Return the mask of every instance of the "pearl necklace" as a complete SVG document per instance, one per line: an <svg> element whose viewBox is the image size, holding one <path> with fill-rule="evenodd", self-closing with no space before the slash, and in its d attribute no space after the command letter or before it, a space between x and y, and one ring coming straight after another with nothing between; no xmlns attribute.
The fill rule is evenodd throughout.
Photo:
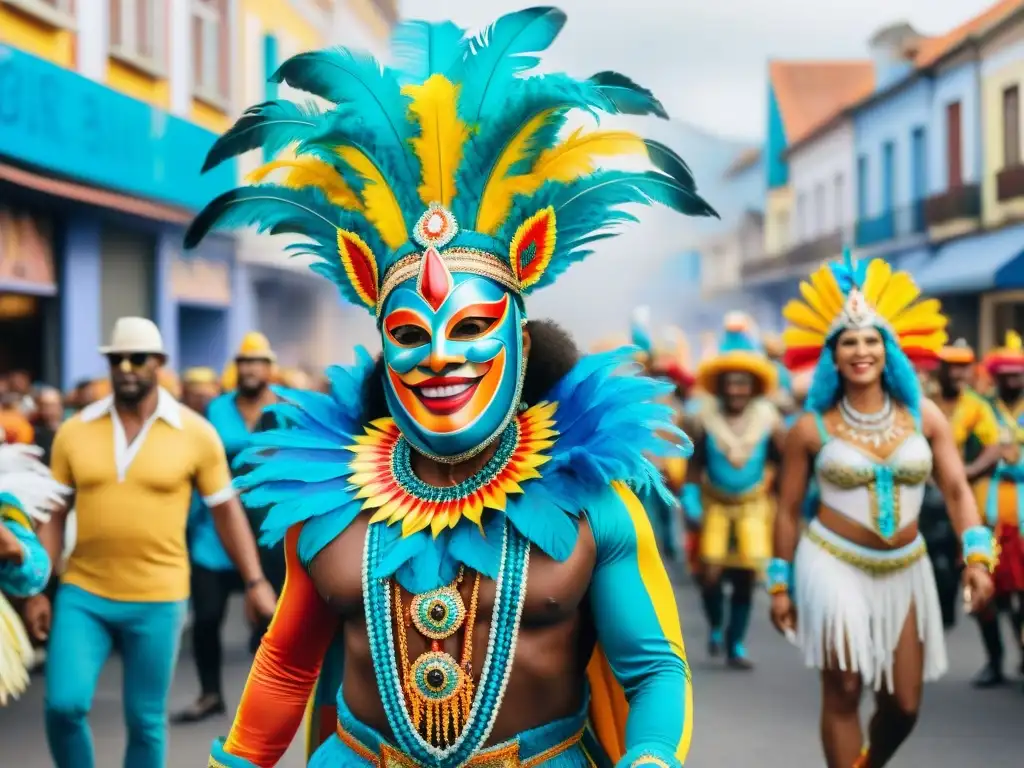
<svg viewBox="0 0 1024 768"><path fill-rule="evenodd" d="M901 436L904 432L904 428L896 423L896 413L890 398L886 396L883 408L876 413L866 414L856 410L844 395L839 404L838 409L843 422L842 429L844 436L854 441L877 448Z"/></svg>

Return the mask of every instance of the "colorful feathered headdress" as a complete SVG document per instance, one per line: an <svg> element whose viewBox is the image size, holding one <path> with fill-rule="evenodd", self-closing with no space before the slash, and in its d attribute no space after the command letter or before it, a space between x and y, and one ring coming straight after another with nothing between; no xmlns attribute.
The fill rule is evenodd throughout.
<svg viewBox="0 0 1024 768"><path fill-rule="evenodd" d="M527 75L564 26L566 15L553 7L537 7L506 15L474 38L453 23L407 22L399 26L392 43L392 66L383 67L369 55L342 49L303 53L285 62L272 79L333 103L329 109L274 100L251 108L211 149L204 169L258 147L274 158L250 177L255 184L230 191L214 200L194 221L185 239L191 248L212 228L256 225L263 232L301 235L309 239L289 248L318 257L313 269L338 285L345 298L377 314L392 288L416 274L426 252L440 253L450 271L474 272L495 280L521 296L553 282L569 265L590 255L593 242L615 235L616 225L637 220L621 205L658 203L688 215L717 215L697 193L691 172L680 157L664 145L622 130L564 130L569 112L667 116L660 102L648 91L619 73L603 72L581 81L562 74ZM638 155L650 168L641 172L597 168L599 157Z"/></svg>
<svg viewBox="0 0 1024 768"><path fill-rule="evenodd" d="M786 365L794 370L817 361L826 345L840 332L848 329L876 327L887 331L911 361L933 360L947 341L946 318L941 314L939 301L935 299L919 300L920 292L908 272L894 271L883 259L873 259L867 263L855 261L847 248L842 261L823 265L799 286L803 300L792 299L784 308L783 315L790 324L782 334L786 347Z"/></svg>
<svg viewBox="0 0 1024 768"><path fill-rule="evenodd" d="M1003 373L1016 373L1024 371L1024 343L1018 333L1010 330L1006 334L1004 345L989 352L984 359L984 365L989 374L996 375Z"/></svg>

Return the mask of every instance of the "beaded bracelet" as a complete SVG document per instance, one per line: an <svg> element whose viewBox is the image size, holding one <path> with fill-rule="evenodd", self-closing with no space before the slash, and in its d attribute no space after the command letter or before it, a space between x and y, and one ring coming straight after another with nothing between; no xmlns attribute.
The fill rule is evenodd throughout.
<svg viewBox="0 0 1024 768"><path fill-rule="evenodd" d="M985 526L980 525L966 529L962 535L963 560L968 565L982 565L988 569L991 574L995 569L997 558L995 540L991 530Z"/></svg>
<svg viewBox="0 0 1024 768"><path fill-rule="evenodd" d="M791 590L792 568L791 563L779 558L773 558L768 564L766 572L766 587L769 594L773 595L778 594L787 593Z"/></svg>

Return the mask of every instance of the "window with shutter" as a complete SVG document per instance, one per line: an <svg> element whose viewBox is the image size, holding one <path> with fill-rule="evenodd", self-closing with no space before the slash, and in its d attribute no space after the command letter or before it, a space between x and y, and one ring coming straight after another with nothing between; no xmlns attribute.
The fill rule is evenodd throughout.
<svg viewBox="0 0 1024 768"><path fill-rule="evenodd" d="M1003 95L1003 142L1004 168L1012 168L1021 164L1020 108L1019 91L1019 86L1015 85L1004 90Z"/></svg>

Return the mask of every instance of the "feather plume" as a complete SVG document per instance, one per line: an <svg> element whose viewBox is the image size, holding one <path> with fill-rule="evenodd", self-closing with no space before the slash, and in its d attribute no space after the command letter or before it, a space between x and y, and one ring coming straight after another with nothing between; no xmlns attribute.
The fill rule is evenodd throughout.
<svg viewBox="0 0 1024 768"><path fill-rule="evenodd" d="M361 193L366 217L375 226L381 237L390 249L395 249L408 241L408 232L401 206L392 187L388 183L373 159L360 149L349 146L340 146L335 149L338 156L356 172L366 182Z"/></svg>
<svg viewBox="0 0 1024 768"><path fill-rule="evenodd" d="M456 193L456 171L462 159L464 146L469 134L466 124L460 119L456 109L458 87L441 75L433 75L421 85L409 85L402 90L412 98L409 110L420 125L420 135L410 141L419 160L422 170L422 183L419 188L420 199L425 206L435 202L449 208Z"/></svg>
<svg viewBox="0 0 1024 768"><path fill-rule="evenodd" d="M307 52L295 56L283 63L271 79L317 96L349 109L344 111L349 115L357 115L362 124L376 135L375 144L382 144L400 152L410 178L416 178L419 170L413 167L411 154L405 151L405 142L411 138L413 129L407 118L408 100L402 93L397 78L392 71L382 67L372 56L342 48L333 48L325 50Z"/></svg>
<svg viewBox="0 0 1024 768"><path fill-rule="evenodd" d="M278 160L262 165L247 176L246 181L252 184L262 184L274 171L285 170L281 182L282 186L297 189L312 187L320 189L331 203L345 209L361 211L363 207L361 201L333 166L313 156L304 156L288 159Z"/></svg>
<svg viewBox="0 0 1024 768"><path fill-rule="evenodd" d="M470 42L472 54L465 57L461 71L462 89L459 107L464 120L471 126L479 125L488 107L505 96L505 92L515 76L536 66L540 59L536 54L545 50L551 45L565 24L566 15L555 7L535 7L504 15Z"/></svg>
<svg viewBox="0 0 1024 768"><path fill-rule="evenodd" d="M668 115L661 103L650 90L643 88L626 76L613 71L604 71L591 76L587 81L597 86L600 91L612 104L616 113L632 115L646 115L651 114L667 120Z"/></svg>
<svg viewBox="0 0 1024 768"><path fill-rule="evenodd" d="M519 177L510 177L509 172L518 163L527 157L530 148L539 133L557 114L552 110L536 114L519 130L505 146L494 165L489 178L485 182L476 217L476 230L486 234L492 234L501 225L511 206L516 189L516 182Z"/></svg>
<svg viewBox="0 0 1024 768"><path fill-rule="evenodd" d="M468 47L468 41L465 37L466 31L450 21L435 23L417 20L400 22L391 36L391 67L401 86L425 82L433 74L447 74L454 65L462 60Z"/></svg>
<svg viewBox="0 0 1024 768"><path fill-rule="evenodd" d="M262 185L235 189L222 194L209 204L193 221L185 234L184 243L186 249L193 249L212 229L233 229L254 226L261 232L298 234L323 242L333 242L338 224L338 210L330 205L322 193L313 189L296 189L273 185Z"/></svg>
<svg viewBox="0 0 1024 768"><path fill-rule="evenodd" d="M250 108L242 115L230 129L217 139L207 154L202 170L205 173L226 160L262 146L269 156L274 156L284 147L303 140L324 129L325 117L315 105L309 104L303 105L285 101L268 101Z"/></svg>

